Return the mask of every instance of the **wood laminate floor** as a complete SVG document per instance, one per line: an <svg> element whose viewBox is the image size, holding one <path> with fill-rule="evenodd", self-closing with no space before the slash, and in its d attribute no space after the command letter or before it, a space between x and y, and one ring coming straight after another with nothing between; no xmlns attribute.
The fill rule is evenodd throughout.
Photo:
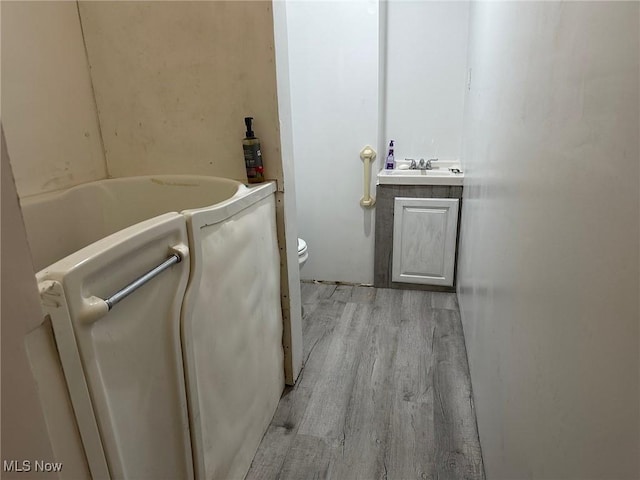
<svg viewBox="0 0 640 480"><path fill-rule="evenodd" d="M336 479L423 479L442 480L485 479L476 423L464 339L455 294L306 283L302 283L302 295L304 307L303 330L305 364L296 386L286 388L273 419L254 458L247 479Z"/></svg>

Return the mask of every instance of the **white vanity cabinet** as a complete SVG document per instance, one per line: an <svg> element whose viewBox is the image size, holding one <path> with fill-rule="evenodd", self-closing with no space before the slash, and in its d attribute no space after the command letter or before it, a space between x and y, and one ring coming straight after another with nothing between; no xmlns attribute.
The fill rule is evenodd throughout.
<svg viewBox="0 0 640 480"><path fill-rule="evenodd" d="M394 202L392 259L392 282L446 286L454 286L454 280L459 203L458 198L417 198L395 197Z"/></svg>

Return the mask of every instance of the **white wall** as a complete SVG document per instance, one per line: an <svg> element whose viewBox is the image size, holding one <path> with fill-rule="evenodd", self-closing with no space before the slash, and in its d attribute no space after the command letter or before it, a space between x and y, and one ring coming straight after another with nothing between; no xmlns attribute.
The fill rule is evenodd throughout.
<svg viewBox="0 0 640 480"><path fill-rule="evenodd" d="M2 98L3 122L18 192L21 197L65 188L85 182L106 178L107 174L96 110L76 2L2 2Z"/></svg>
<svg viewBox="0 0 640 480"><path fill-rule="evenodd" d="M448 160L460 160L465 93L467 76L467 53L469 1L391 1L388 5L387 26L385 136L387 144L390 139L396 140L395 158L438 158Z"/></svg>
<svg viewBox="0 0 640 480"><path fill-rule="evenodd" d="M487 478L496 479L638 479L639 439L639 206L639 3L575 2L558 3L480 2L472 5L470 40L471 88L469 92L463 158L467 175L463 205L459 271L459 294Z"/></svg>
<svg viewBox="0 0 640 480"><path fill-rule="evenodd" d="M468 2L421 2L360 0L362 1L288 2L289 58L290 62L294 151L295 155L299 234L309 245L309 260L302 272L302 278L309 279L373 283L374 210L364 210L358 205L363 191L362 166L358 152L368 143L378 150L375 172L383 166L389 139L396 139L396 157L459 159L462 133L467 60Z"/></svg>
<svg viewBox="0 0 640 480"><path fill-rule="evenodd" d="M287 2L287 20L297 208L299 235L308 242L309 259L301 274L305 279L334 280L369 283L373 282L373 210L362 208L359 203L363 193L363 165L358 153L366 145L377 146L378 111L378 2L374 0L328 2Z"/></svg>

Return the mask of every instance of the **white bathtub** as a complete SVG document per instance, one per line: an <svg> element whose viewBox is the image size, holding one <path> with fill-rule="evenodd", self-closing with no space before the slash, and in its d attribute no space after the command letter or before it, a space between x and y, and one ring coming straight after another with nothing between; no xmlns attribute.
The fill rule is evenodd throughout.
<svg viewBox="0 0 640 480"><path fill-rule="evenodd" d="M284 384L278 248L276 233L274 183L248 188L235 181L211 177L166 175L106 180L78 186L65 191L26 198L21 203L45 313L51 317L60 356L78 425L93 478L170 479L209 478L243 478L277 405ZM103 300L174 254L181 259L110 309Z"/></svg>

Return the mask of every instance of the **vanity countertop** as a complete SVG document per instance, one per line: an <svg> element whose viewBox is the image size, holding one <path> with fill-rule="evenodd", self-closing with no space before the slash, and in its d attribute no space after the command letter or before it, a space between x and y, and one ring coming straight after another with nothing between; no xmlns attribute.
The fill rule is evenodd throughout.
<svg viewBox="0 0 640 480"><path fill-rule="evenodd" d="M405 160L398 160L396 169L390 170L382 169L377 176L377 185L445 185L458 186L463 185L464 174L462 171L460 163L456 161L435 161L431 170L407 169L409 162Z"/></svg>

